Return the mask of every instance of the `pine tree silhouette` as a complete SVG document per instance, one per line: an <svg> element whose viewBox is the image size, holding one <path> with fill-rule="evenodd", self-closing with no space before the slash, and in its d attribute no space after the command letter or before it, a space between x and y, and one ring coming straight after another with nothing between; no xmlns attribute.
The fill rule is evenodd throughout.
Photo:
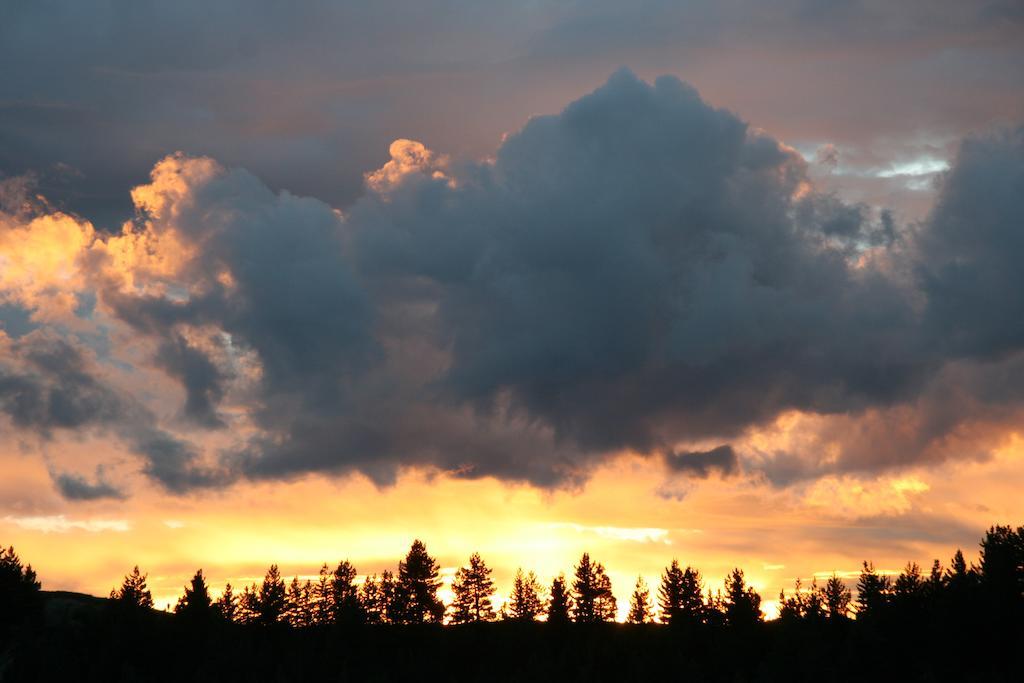
<svg viewBox="0 0 1024 683"><path fill-rule="evenodd" d="M211 622L215 612L209 591L201 568L199 569L192 578L189 586L184 587L184 593L179 599L174 612L195 623Z"/></svg>
<svg viewBox="0 0 1024 683"><path fill-rule="evenodd" d="M642 576L639 576L636 583L631 598L629 612L627 618L628 622L634 624L642 624L651 622L653 618L653 609L651 603L650 592Z"/></svg>
<svg viewBox="0 0 1024 683"><path fill-rule="evenodd" d="M132 609L147 610L153 607L152 595L146 584L147 575L141 573L137 564L131 573L125 576L120 590L111 590L110 598L122 607Z"/></svg>
<svg viewBox="0 0 1024 683"><path fill-rule="evenodd" d="M294 628L303 628L309 626L313 623L313 607L312 598L313 588L310 581L301 582L296 575L289 585L286 592L285 611L284 620Z"/></svg>
<svg viewBox="0 0 1024 683"><path fill-rule="evenodd" d="M763 619L763 614L760 609L761 598L753 589L746 586L743 570L735 568L725 580L725 593L723 607L725 619L727 624L734 627L748 627L756 624Z"/></svg>
<svg viewBox="0 0 1024 683"><path fill-rule="evenodd" d="M891 587L888 577L879 575L870 561L864 561L857 585L857 619L868 618L879 615L885 608L889 602Z"/></svg>
<svg viewBox="0 0 1024 683"><path fill-rule="evenodd" d="M312 623L316 625L326 625L332 622L335 611L332 593L330 589L331 573L326 562L320 568L317 580L313 585L311 597L312 607Z"/></svg>
<svg viewBox="0 0 1024 683"><path fill-rule="evenodd" d="M335 623L349 626L364 623L365 617L363 606L359 598L359 590L355 583L357 571L350 561L346 560L339 563L330 578L330 590L332 610L332 619Z"/></svg>
<svg viewBox="0 0 1024 683"><path fill-rule="evenodd" d="M238 599L234 594L231 583L227 583L221 597L215 602L215 608L219 614L223 621L230 623L236 621L238 617Z"/></svg>
<svg viewBox="0 0 1024 683"><path fill-rule="evenodd" d="M452 623L457 624L494 620L495 616L491 598L495 591L494 582L490 577L492 570L487 566L478 553L473 553L470 558L469 566L460 568L457 572L452 583L453 601L450 607Z"/></svg>
<svg viewBox="0 0 1024 683"><path fill-rule="evenodd" d="M602 565L591 560L588 553L584 553L575 570L573 586L573 620L578 623L592 623L615 620L616 602L611 590L611 584Z"/></svg>
<svg viewBox="0 0 1024 683"><path fill-rule="evenodd" d="M823 598L829 619L839 620L848 619L852 597L851 591L834 572L831 577L827 580L823 589Z"/></svg>
<svg viewBox="0 0 1024 683"><path fill-rule="evenodd" d="M525 575L520 567L516 573L510 598L507 604L503 605L503 609L507 610L506 617L513 620L522 621L532 621L545 612L544 604L541 598L541 587L536 576L532 571Z"/></svg>
<svg viewBox="0 0 1024 683"><path fill-rule="evenodd" d="M273 564L269 568L259 589L257 603L257 622L263 625L270 625L280 622L285 618L286 598L286 588L277 565Z"/></svg>
<svg viewBox="0 0 1024 683"><path fill-rule="evenodd" d="M41 611L42 603L40 593L41 586L31 565L24 566L12 545L6 549L0 548L0 635L5 630L21 624Z"/></svg>
<svg viewBox="0 0 1024 683"><path fill-rule="evenodd" d="M553 624L566 624L570 622L570 615L573 608L572 599L567 589L564 576L559 576L554 579L551 587L547 610L547 622Z"/></svg>
<svg viewBox="0 0 1024 683"><path fill-rule="evenodd" d="M412 624L431 623L440 623L444 613L444 606L437 596L437 591L441 584L439 578L439 565L427 552L425 545L418 538L413 543L404 561L400 562L394 602L394 618L400 623Z"/></svg>

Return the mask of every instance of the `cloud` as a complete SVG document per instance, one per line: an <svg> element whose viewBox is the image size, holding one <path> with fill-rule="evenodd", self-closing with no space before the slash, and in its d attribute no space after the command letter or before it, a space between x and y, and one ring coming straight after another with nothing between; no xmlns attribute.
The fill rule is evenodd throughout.
<svg viewBox="0 0 1024 683"><path fill-rule="evenodd" d="M62 514L47 516L7 516L2 519L23 529L48 533L67 533L78 530L94 533L110 531L115 532L128 532L132 527L126 520L106 519L86 519L80 520L70 519Z"/></svg>
<svg viewBox="0 0 1024 683"><path fill-rule="evenodd" d="M239 478L281 479L313 472L362 474L387 485L407 466L464 477L493 477L545 486L577 486L598 463L623 451L662 455L670 469L699 478L750 470L781 486L825 475L884 470L953 457L983 458L1020 412L1020 392L999 377L1017 377L1021 361L1019 253L1021 134L968 140L944 180L933 215L921 226L898 226L889 215L815 189L802 156L670 76L650 84L624 69L558 114L534 117L484 162L454 161L412 140L397 140L384 167L366 174L365 195L342 212L316 199L275 191L247 171L179 153L162 158L131 195L136 215L117 232L97 231L86 221L43 207L31 215L4 215L0 257L21 265L0 281L0 294L45 327L0 341L0 408L19 428L44 435L89 430L115 434L141 458L143 472L172 493L227 485ZM169 411L166 386L140 386L154 369L181 391L180 404ZM70 496L96 494L102 483L67 478L57 486ZM800 415L798 430L777 426L790 415ZM731 444L696 451L707 441Z"/></svg>
<svg viewBox="0 0 1024 683"><path fill-rule="evenodd" d="M722 476L729 476L735 474L739 468L739 463L736 453L730 445L722 445L707 451L699 451L670 453L666 454L666 463L671 471L698 478L706 478L713 473L717 473Z"/></svg>
<svg viewBox="0 0 1024 683"><path fill-rule="evenodd" d="M84 477L71 473L57 473L53 475L54 482L61 495L67 500L88 501L106 499L123 499L127 497L123 491L103 479L100 469L95 482L90 482Z"/></svg>

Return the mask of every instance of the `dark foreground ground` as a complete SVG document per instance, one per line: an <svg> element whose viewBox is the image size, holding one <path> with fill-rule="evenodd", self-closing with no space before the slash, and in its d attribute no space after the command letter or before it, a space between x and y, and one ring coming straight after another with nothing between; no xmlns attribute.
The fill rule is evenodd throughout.
<svg viewBox="0 0 1024 683"><path fill-rule="evenodd" d="M458 627L330 627L301 629L213 624L199 626L165 613L127 615L111 609L107 601L73 594L48 593L43 619L6 636L0 648L0 681L646 681L1024 681L1024 642L1019 625L975 619L966 624L926 615L872 624L854 622L771 622L740 631L722 626L677 629L659 626L522 624L507 622Z"/></svg>

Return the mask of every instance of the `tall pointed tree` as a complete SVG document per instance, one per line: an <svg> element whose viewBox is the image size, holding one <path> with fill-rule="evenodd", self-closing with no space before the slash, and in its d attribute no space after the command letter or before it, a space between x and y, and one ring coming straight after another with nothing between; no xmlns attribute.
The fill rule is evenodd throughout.
<svg viewBox="0 0 1024 683"><path fill-rule="evenodd" d="M658 592L658 599L661 621L667 624L678 623L683 607L683 572L677 560L673 559L670 565L663 570Z"/></svg>
<svg viewBox="0 0 1024 683"><path fill-rule="evenodd" d="M234 594L231 583L227 583L221 597L215 602L215 608L223 620L229 623L237 621L238 615L238 599Z"/></svg>
<svg viewBox="0 0 1024 683"><path fill-rule="evenodd" d="M544 612L544 605L541 598L541 587L534 572L530 572L524 575L523 571L520 567L515 575L512 592L507 603L503 606L507 619L519 621L533 621Z"/></svg>
<svg viewBox="0 0 1024 683"><path fill-rule="evenodd" d="M837 620L848 619L852 597L851 591L837 575L835 573L827 580L823 590L823 598L829 619Z"/></svg>
<svg viewBox="0 0 1024 683"><path fill-rule="evenodd" d="M338 564L330 579L330 591L333 611L331 616L335 624L352 625L363 623L365 618L362 604L359 599L359 590L355 583L357 575L357 569L347 559Z"/></svg>
<svg viewBox="0 0 1024 683"><path fill-rule="evenodd" d="M725 580L724 612L726 623L735 627L747 627L763 620L763 614L760 609L761 598L754 590L746 585L743 571L736 567Z"/></svg>
<svg viewBox="0 0 1024 683"><path fill-rule="evenodd" d="M648 587L642 576L638 576L631 598L629 612L627 618L628 622L634 624L643 624L652 621L653 617L653 609L651 603L650 592Z"/></svg>
<svg viewBox="0 0 1024 683"><path fill-rule="evenodd" d="M189 586L184 587L184 592L175 607L175 612L184 618L197 623L210 621L215 613L210 593L201 569L199 569L192 578Z"/></svg>
<svg viewBox="0 0 1024 683"><path fill-rule="evenodd" d="M259 589L258 596L258 624L269 625L282 621L285 617L286 599L286 588L277 565L273 564L269 568Z"/></svg>
<svg viewBox="0 0 1024 683"><path fill-rule="evenodd" d="M236 617L236 621L241 624L255 624L259 623L260 617L260 595L259 586L254 583L244 587L241 595L238 601L238 607Z"/></svg>
<svg viewBox="0 0 1024 683"><path fill-rule="evenodd" d="M859 619L875 615L885 608L889 601L891 590L889 578L878 574L872 563L864 560L857 586L857 615Z"/></svg>
<svg viewBox="0 0 1024 683"><path fill-rule="evenodd" d="M153 605L152 595L146 584L147 575L140 572L140 568L136 565L131 573L125 576L120 589L112 591L110 597L123 607L134 608L142 610L151 609Z"/></svg>
<svg viewBox="0 0 1024 683"><path fill-rule="evenodd" d="M495 616L492 600L495 589L494 582L490 577L492 570L487 566L478 553L473 553L470 557L469 566L460 568L456 573L452 585L453 601L450 607L452 623L459 624L494 620Z"/></svg>
<svg viewBox="0 0 1024 683"><path fill-rule="evenodd" d="M564 576L558 576L553 580L550 593L547 610L547 622L553 624L565 624L570 622L573 606L571 597L568 590Z"/></svg>
<svg viewBox="0 0 1024 683"><path fill-rule="evenodd" d="M611 584L602 565L591 560L589 553L584 553L575 570L573 586L574 607L573 614L574 621L581 623L593 623L614 620L616 609L616 602L611 590Z"/></svg>
<svg viewBox="0 0 1024 683"><path fill-rule="evenodd" d="M312 586L311 600L312 604L312 622L316 625L325 625L331 623L333 619L334 609L332 594L330 587L331 575L328 565L324 563L320 568L317 581Z"/></svg>
<svg viewBox="0 0 1024 683"><path fill-rule="evenodd" d="M313 588L310 581L301 582L296 575L289 585L286 592L285 611L284 620L294 628L304 628L311 625L313 621L313 611L312 596Z"/></svg>
<svg viewBox="0 0 1024 683"><path fill-rule="evenodd" d="M439 577L439 566L435 559L429 555L424 544L418 538L413 543L405 559L399 565L395 605L396 617L399 622L408 624L439 623L444 615L444 605L436 594L441 584Z"/></svg>
<svg viewBox="0 0 1024 683"><path fill-rule="evenodd" d="M40 592L41 586L31 565L25 567L13 547L4 548L0 547L0 633L4 628L21 624L28 618L41 610L42 602Z"/></svg>

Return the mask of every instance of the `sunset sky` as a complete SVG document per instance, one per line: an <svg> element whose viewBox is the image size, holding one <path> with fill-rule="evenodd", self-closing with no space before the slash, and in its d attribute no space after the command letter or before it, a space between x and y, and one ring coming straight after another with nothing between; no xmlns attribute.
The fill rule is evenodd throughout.
<svg viewBox="0 0 1024 683"><path fill-rule="evenodd" d="M363 575L394 568L415 537L424 540L448 577L477 550L492 567L502 596L519 566L548 582L588 551L608 568L623 614L638 574L652 586L671 559L700 568L712 590L737 565L769 602L798 577L854 576L865 558L884 571L975 550L985 527L1024 520L1024 4L1012 0L530 1L451 0L155 2L8 2L0 11L0 516L0 539L37 568L45 589L107 594L136 563L148 573L158 607L172 603L199 566L216 589L258 580L272 561L290 578L349 558Z"/></svg>

